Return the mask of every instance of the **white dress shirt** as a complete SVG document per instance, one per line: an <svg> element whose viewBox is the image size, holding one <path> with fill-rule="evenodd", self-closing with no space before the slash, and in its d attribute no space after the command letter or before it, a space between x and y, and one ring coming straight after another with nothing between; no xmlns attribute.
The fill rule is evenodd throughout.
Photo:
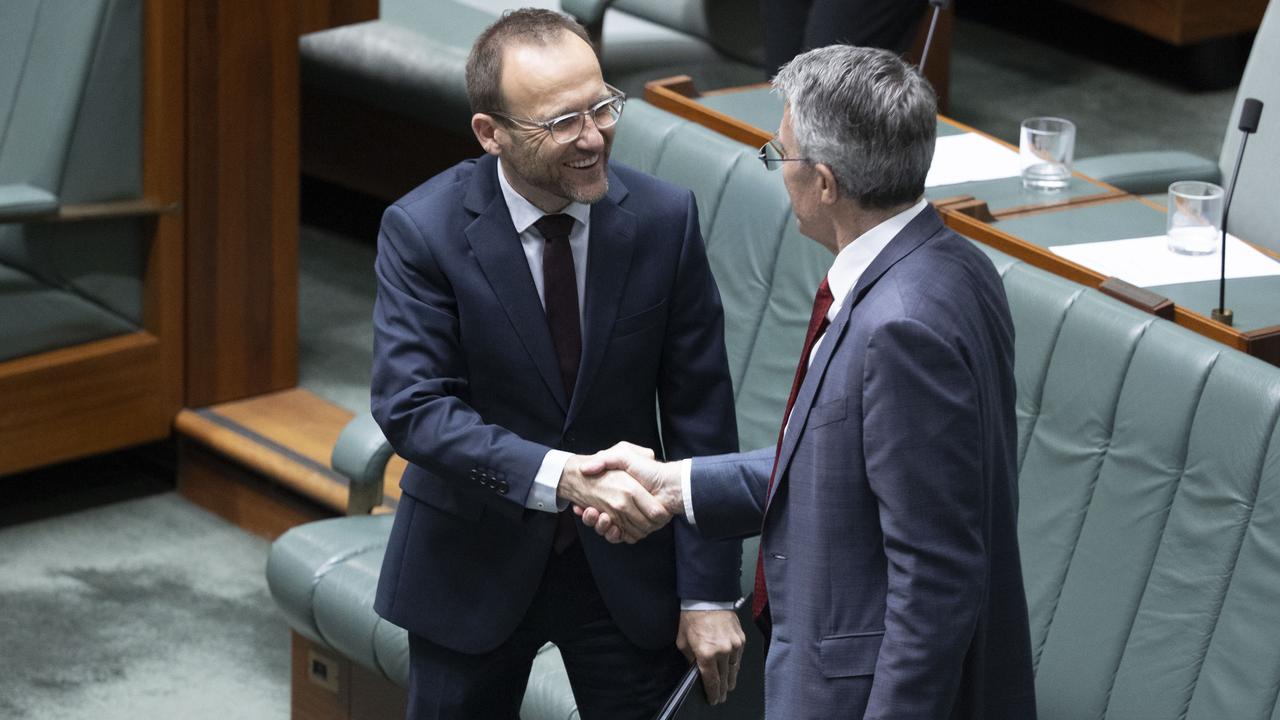
<svg viewBox="0 0 1280 720"><path fill-rule="evenodd" d="M826 276L834 301L827 313L828 322L834 322L850 292L870 265L885 247L922 211L928 206L928 201L922 198L913 206L893 216L872 228L840 250ZM690 524L696 526L691 494L691 460L685 460L681 462L682 488L686 518ZM825 334L816 340L808 358L810 364L825 338ZM786 420L789 427L790 416Z"/></svg>

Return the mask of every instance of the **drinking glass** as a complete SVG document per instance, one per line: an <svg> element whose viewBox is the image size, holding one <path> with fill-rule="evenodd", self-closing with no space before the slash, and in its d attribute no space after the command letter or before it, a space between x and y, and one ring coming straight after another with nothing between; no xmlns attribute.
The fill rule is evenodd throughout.
<svg viewBox="0 0 1280 720"><path fill-rule="evenodd" d="M1189 255L1204 255L1216 252L1219 244L1224 198L1224 189L1215 184L1198 181L1179 181L1170 185L1168 195L1167 229L1168 247L1173 252Z"/></svg>
<svg viewBox="0 0 1280 720"><path fill-rule="evenodd" d="M1021 122L1020 147L1021 175L1024 189L1043 192L1056 192L1065 189L1069 183L1071 175L1076 131L1075 125L1069 120L1051 117L1034 117Z"/></svg>

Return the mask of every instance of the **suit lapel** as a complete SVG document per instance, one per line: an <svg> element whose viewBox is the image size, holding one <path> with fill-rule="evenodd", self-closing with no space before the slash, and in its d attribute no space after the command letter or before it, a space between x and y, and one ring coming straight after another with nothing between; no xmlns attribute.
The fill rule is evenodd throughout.
<svg viewBox="0 0 1280 720"><path fill-rule="evenodd" d="M498 184L496 158L486 155L478 161L463 205L477 216L465 230L468 242L488 282L543 380L563 411L567 411L568 404L560 377L555 353L545 315L520 242Z"/></svg>
<svg viewBox="0 0 1280 720"><path fill-rule="evenodd" d="M938 232L943 227L940 219L931 204L918 214L875 258L846 297L837 316L826 332L801 385L779 452L777 469L773 489L766 501L766 514L772 500L783 483L791 460L805 428L817 392L835 351L844 335L855 307L865 296L868 291L888 270Z"/></svg>
<svg viewBox="0 0 1280 720"><path fill-rule="evenodd" d="M571 405L566 418L566 426L572 422L587 396L608 344L630 268L637 225L636 215L619 205L629 192L618 178L610 171L608 195L592 206L588 246L587 277L584 296L583 352Z"/></svg>

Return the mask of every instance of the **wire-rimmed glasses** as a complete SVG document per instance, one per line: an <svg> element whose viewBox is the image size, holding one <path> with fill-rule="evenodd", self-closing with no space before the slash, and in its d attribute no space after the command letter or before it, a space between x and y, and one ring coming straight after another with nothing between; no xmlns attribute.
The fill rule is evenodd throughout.
<svg viewBox="0 0 1280 720"><path fill-rule="evenodd" d="M626 94L607 84L606 88L613 94L591 106L587 110L569 113L543 121L521 118L500 111L491 111L486 114L501 118L511 123L529 128L540 128L548 132L553 140L559 144L568 144L578 139L585 126L585 118L589 116L597 129L606 129L615 125L620 117L626 101Z"/></svg>
<svg viewBox="0 0 1280 720"><path fill-rule="evenodd" d="M809 158L794 158L786 157L784 152L781 146L775 138L766 143L760 148L757 156L767 170L773 171L781 168L781 163L789 161L796 161L807 162Z"/></svg>

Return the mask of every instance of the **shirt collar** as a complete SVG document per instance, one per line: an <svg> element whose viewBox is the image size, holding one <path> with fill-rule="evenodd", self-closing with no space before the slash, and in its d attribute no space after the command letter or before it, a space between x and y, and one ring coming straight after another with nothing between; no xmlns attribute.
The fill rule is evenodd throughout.
<svg viewBox="0 0 1280 720"><path fill-rule="evenodd" d="M917 215L927 207L928 203L923 197L916 204L873 227L840 250L827 274L827 280L835 300L827 314L828 321L834 321L846 297L866 270L878 255L906 226Z"/></svg>
<svg viewBox="0 0 1280 720"><path fill-rule="evenodd" d="M502 169L502 162L499 157L497 165L497 171L500 187L517 233L522 234L531 226L546 214L518 193L508 182ZM590 206L580 202L572 202L566 208L562 209L560 213L569 215L584 226L588 224L590 213Z"/></svg>

